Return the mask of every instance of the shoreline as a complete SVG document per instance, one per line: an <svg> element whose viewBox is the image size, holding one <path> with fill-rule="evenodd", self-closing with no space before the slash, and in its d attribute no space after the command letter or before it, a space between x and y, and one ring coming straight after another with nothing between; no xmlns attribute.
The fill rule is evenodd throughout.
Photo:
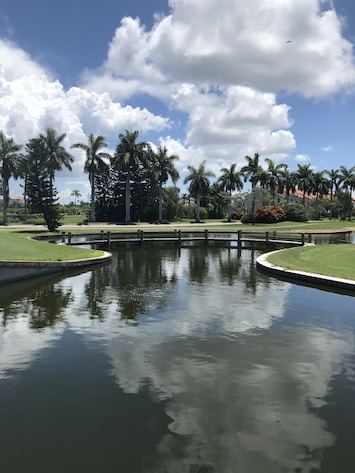
<svg viewBox="0 0 355 473"><path fill-rule="evenodd" d="M307 282L316 285L340 289L350 291L355 291L355 281L353 280L314 273L297 270L293 270L272 264L266 259L270 254L277 253L284 250L276 250L276 251L265 253L259 256L256 261L257 268L270 274L275 276L279 276L286 279L301 282Z"/></svg>

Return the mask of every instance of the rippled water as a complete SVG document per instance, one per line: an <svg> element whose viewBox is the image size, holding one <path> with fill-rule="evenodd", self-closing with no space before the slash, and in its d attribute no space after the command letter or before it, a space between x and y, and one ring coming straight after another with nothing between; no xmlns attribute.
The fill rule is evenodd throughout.
<svg viewBox="0 0 355 473"><path fill-rule="evenodd" d="M59 473L85 472L232 473L353 473L355 469L355 336L354 297L301 286L278 280L258 272L254 266L258 251L211 248L155 248L117 249L111 263L83 273L74 273L3 286L0 290L0 471L6 473L34 472Z"/></svg>

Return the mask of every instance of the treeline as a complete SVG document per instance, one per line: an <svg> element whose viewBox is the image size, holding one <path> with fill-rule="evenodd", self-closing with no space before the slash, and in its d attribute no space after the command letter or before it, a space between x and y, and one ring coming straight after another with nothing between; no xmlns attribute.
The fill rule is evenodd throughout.
<svg viewBox="0 0 355 473"><path fill-rule="evenodd" d="M70 147L83 150L86 156L84 170L88 175L91 191L89 220L129 223L139 221L159 222L193 216L198 223L202 217L224 218L227 213L229 222L240 210L249 217L245 220L254 222L257 209L262 205L276 206L290 203L291 196L298 190L302 192L302 204L305 209L307 196L312 196L315 203L313 218L319 218L325 206L330 217L337 216L350 219L352 214L352 193L355 188L355 167L326 170L315 172L309 163L300 166L293 172L285 165L266 158L262 166L258 152L251 157L245 155L245 165L238 170L236 164L221 169L219 177L207 170L205 161L196 167L188 166L184 184L188 185L188 193L181 196L177 184L180 177L176 167L177 155L169 154L166 147L159 146L154 150L148 142L138 141L139 132L127 130L121 134L113 156L107 152L107 144L104 136L90 134L86 143L75 143ZM3 201L3 224L7 224L7 210L9 202L9 178L21 178L24 182L24 193L25 205L29 212L42 214L50 231L55 231L61 223L57 189L54 184L56 173L64 169L71 170L74 158L63 145L66 134L59 134L52 128L48 128L45 133L31 139L22 148L0 130L0 167ZM251 183L251 191L245 199L234 193L242 190L246 182ZM318 205L323 196L327 196L323 206ZM165 187L170 178L174 186Z"/></svg>

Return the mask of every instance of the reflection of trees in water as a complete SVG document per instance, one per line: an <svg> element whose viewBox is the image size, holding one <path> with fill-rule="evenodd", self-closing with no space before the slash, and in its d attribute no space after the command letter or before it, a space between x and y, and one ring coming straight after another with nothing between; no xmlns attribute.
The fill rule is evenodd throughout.
<svg viewBox="0 0 355 473"><path fill-rule="evenodd" d="M65 289L53 285L47 288L45 288L37 292L35 296L31 301L32 303L29 308L30 324L31 328L38 329L54 326L57 322L63 320L62 311L69 304L72 294L72 289L63 290Z"/></svg>
<svg viewBox="0 0 355 473"><path fill-rule="evenodd" d="M109 266L103 266L92 271L90 279L85 285L85 293L87 302L86 307L89 312L91 320L92 319L104 320L105 316L106 306L104 303L106 299L106 293L110 283L109 274Z"/></svg>
<svg viewBox="0 0 355 473"><path fill-rule="evenodd" d="M237 279L239 280L240 276L239 276L242 265L241 256L241 250L234 249L228 248L227 250L219 252L219 261L220 275L221 281L226 283L230 286L234 285Z"/></svg>
<svg viewBox="0 0 355 473"><path fill-rule="evenodd" d="M257 278L259 274L256 268L256 264L255 249L253 248L250 250L248 250L249 259L243 267L242 274L241 273L242 278L247 290L249 290L254 294L256 293L257 283Z"/></svg>
<svg viewBox="0 0 355 473"><path fill-rule="evenodd" d="M111 266L103 267L98 271L94 270L85 290L88 302L88 308L92 317L102 319L104 318L105 302L117 301L121 318L132 320L136 319L137 315L147 313L152 304L161 302L162 298L166 301L168 297L167 285L177 281L176 264L180 257L180 251L177 247L172 249L146 248L118 248L113 254Z"/></svg>
<svg viewBox="0 0 355 473"><path fill-rule="evenodd" d="M189 250L189 258L188 262L189 266L189 278L191 282L195 282L201 284L204 282L208 275L209 271L209 261L208 259L209 251L207 247L203 248L193 248Z"/></svg>
<svg viewBox="0 0 355 473"><path fill-rule="evenodd" d="M41 287L30 297L26 297L18 301L15 301L3 307L2 316L2 325L6 326L9 321L25 315L29 318L29 326L33 329L41 329L47 327L53 327L59 321L63 320L63 309L69 304L72 294L72 289L64 289L56 285L52 285L45 287Z"/></svg>
<svg viewBox="0 0 355 473"><path fill-rule="evenodd" d="M261 273L257 270L256 263L256 259L259 255L260 251L253 246L250 250L246 250L247 257L245 260L241 274L242 281L244 282L246 289L249 293L249 291L254 295L256 294L257 286L261 284L269 286L269 280L267 276Z"/></svg>

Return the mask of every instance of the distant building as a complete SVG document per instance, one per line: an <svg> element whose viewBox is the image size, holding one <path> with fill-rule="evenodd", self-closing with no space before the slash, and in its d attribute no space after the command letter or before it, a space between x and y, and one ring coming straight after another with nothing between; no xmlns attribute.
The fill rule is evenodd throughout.
<svg viewBox="0 0 355 473"><path fill-rule="evenodd" d="M11 204L24 205L25 201L23 197L21 196L13 196L15 197L10 197L9 202Z"/></svg>

